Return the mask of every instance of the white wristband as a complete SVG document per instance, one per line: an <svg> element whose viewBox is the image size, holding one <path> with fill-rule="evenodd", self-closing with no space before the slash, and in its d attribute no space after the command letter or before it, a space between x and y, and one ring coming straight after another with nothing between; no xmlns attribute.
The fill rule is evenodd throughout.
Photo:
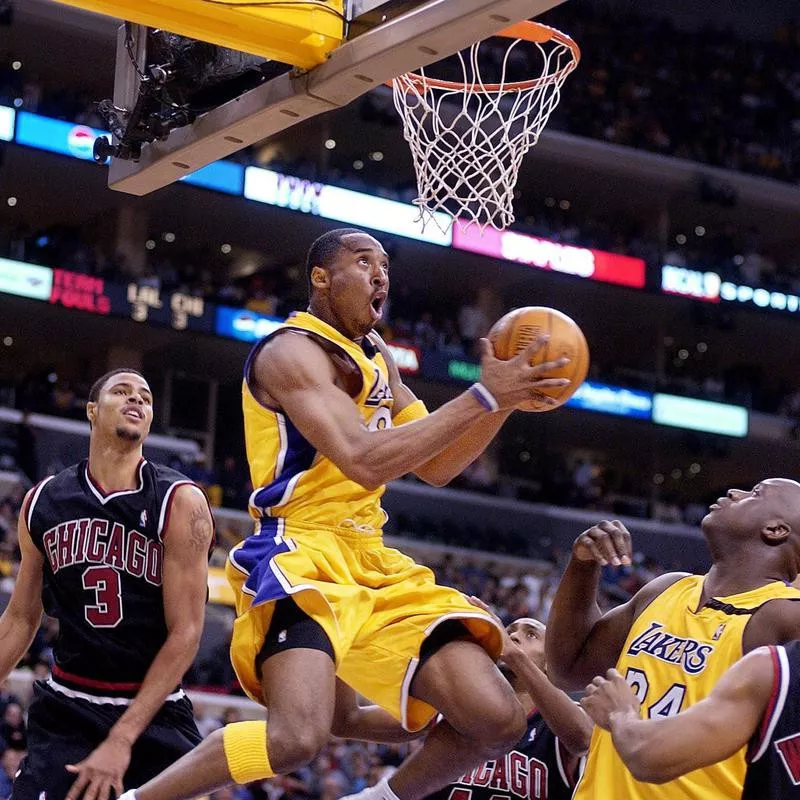
<svg viewBox="0 0 800 800"><path fill-rule="evenodd" d="M469 391L475 398L487 411L492 412L499 411L500 406L493 394L480 382L477 382L470 387Z"/></svg>

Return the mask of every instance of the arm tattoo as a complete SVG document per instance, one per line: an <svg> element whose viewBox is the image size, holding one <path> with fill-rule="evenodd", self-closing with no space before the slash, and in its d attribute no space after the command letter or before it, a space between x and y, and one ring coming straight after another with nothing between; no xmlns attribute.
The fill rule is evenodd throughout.
<svg viewBox="0 0 800 800"><path fill-rule="evenodd" d="M189 522L191 546L198 551L206 552L210 546L212 531L212 526L206 509L198 507L192 511Z"/></svg>

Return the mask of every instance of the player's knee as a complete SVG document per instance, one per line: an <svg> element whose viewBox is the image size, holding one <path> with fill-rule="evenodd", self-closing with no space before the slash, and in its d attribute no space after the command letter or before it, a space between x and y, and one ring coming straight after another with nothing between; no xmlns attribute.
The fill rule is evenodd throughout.
<svg viewBox="0 0 800 800"><path fill-rule="evenodd" d="M269 724L268 728L270 760L277 773L284 774L302 768L314 760L327 743L330 736L330 731L320 726L310 725L292 725L286 726Z"/></svg>
<svg viewBox="0 0 800 800"><path fill-rule="evenodd" d="M480 720L481 724L475 728L475 734L477 739L484 748L487 758L506 753L518 743L526 731L526 718L524 710L516 698L512 697L505 702L496 706L492 714Z"/></svg>

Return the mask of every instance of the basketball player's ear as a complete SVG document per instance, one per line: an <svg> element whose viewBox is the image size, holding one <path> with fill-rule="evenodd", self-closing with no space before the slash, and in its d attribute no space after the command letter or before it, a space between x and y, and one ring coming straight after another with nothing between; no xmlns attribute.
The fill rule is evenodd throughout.
<svg viewBox="0 0 800 800"><path fill-rule="evenodd" d="M314 289L324 289L329 287L330 283L330 276L328 270L322 267L316 266L312 268L310 278L311 284Z"/></svg>
<svg viewBox="0 0 800 800"><path fill-rule="evenodd" d="M86 406L86 415L91 427L94 423L97 411L97 402L88 402Z"/></svg>
<svg viewBox="0 0 800 800"><path fill-rule="evenodd" d="M779 545L787 541L793 530L787 521L780 519L768 522L762 529L761 533L762 539L766 544L773 545Z"/></svg>

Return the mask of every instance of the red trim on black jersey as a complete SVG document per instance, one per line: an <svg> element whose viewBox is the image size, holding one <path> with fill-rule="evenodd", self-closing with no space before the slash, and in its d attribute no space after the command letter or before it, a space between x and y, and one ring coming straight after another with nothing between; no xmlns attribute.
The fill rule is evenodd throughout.
<svg viewBox="0 0 800 800"><path fill-rule="evenodd" d="M30 529L29 511L34 498L36 495L40 487L48 478L44 478L35 484L27 494L22 507L20 515Z"/></svg>
<svg viewBox="0 0 800 800"><path fill-rule="evenodd" d="M751 745L748 749L747 758L748 761L759 752L763 744L769 729L770 723L776 707L780 693L782 672L781 665L776 646L769 645L768 648L772 661L773 669L773 683L770 697L763 715L757 737L754 738Z"/></svg>
<svg viewBox="0 0 800 800"><path fill-rule="evenodd" d="M94 477L91 472L88 458L86 462L86 475L88 480L98 492L102 495L105 500L116 494L125 493L133 493L141 491L144 485L144 478L141 469L146 460L141 456L136 468L139 481L138 489L114 489L106 491Z"/></svg>
<svg viewBox="0 0 800 800"><path fill-rule="evenodd" d="M141 683L107 682L76 675L65 671L55 664L52 669L52 674L55 678L79 685L80 686L96 689L116 691L131 692L138 691L142 685Z"/></svg>

